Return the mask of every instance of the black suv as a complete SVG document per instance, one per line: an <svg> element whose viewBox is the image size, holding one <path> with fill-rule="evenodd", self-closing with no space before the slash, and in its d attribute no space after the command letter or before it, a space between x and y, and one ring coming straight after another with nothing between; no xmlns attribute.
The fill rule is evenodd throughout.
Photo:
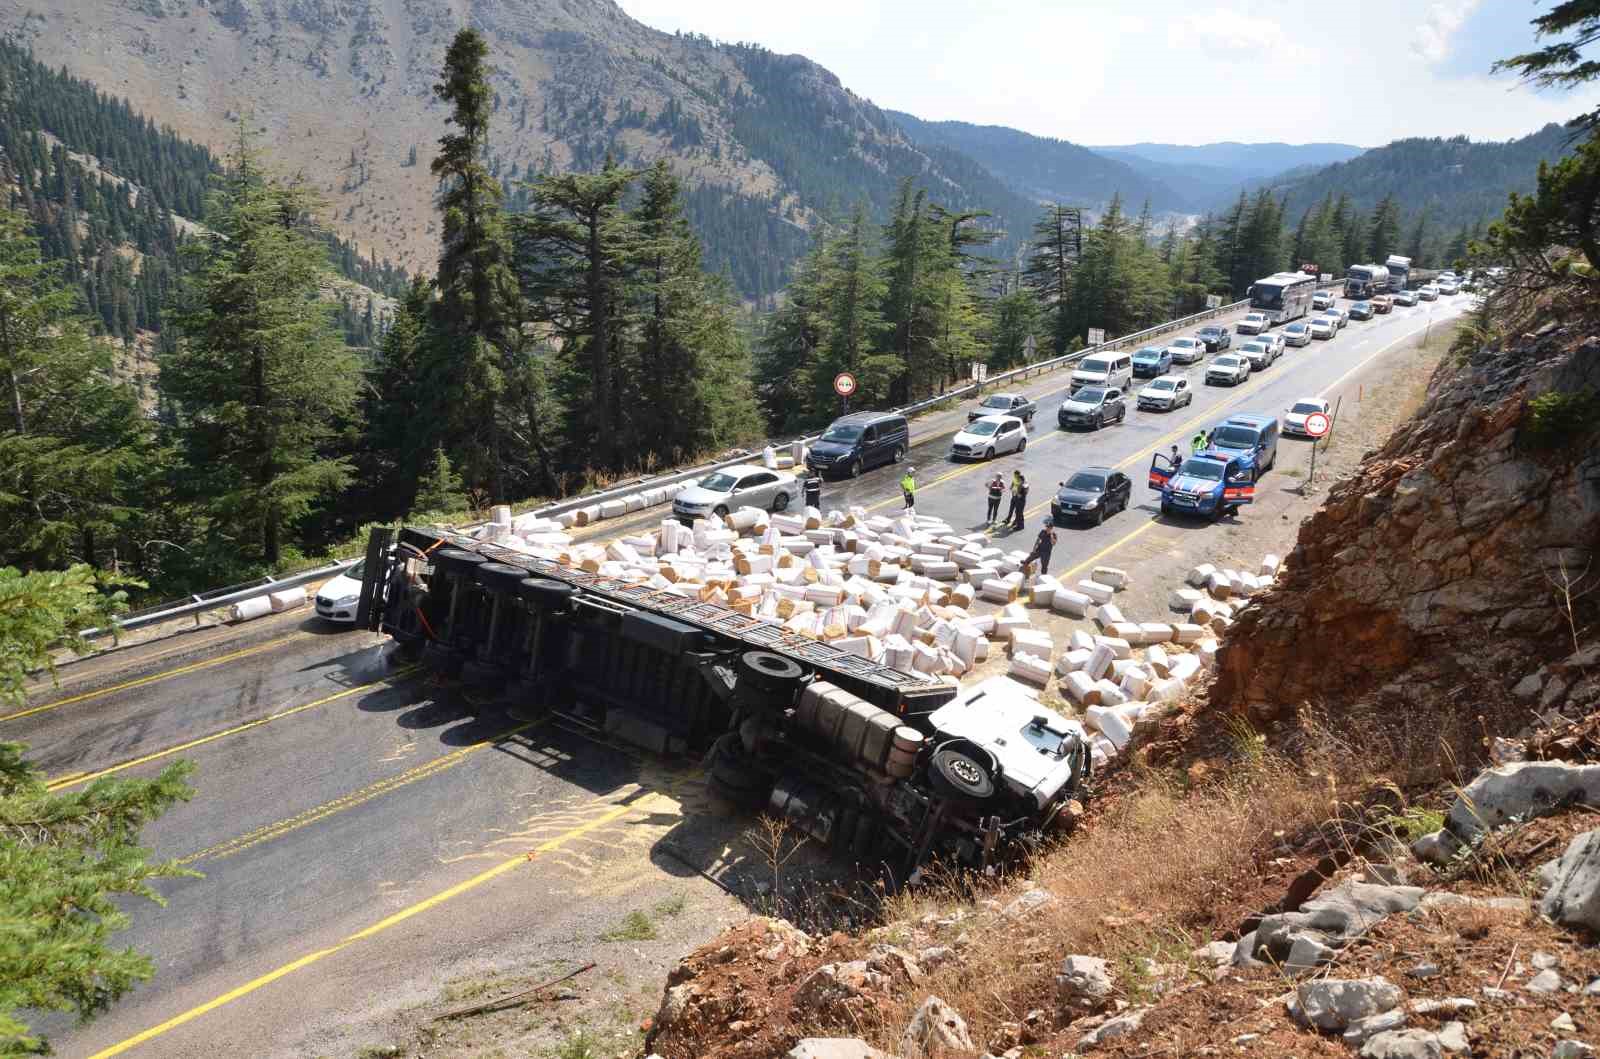
<svg viewBox="0 0 1600 1059"><path fill-rule="evenodd" d="M856 412L835 420L810 448L806 460L807 469L818 476L836 472L852 477L858 476L863 470L883 464L899 462L909 449L909 425L903 414L889 412Z"/></svg>
<svg viewBox="0 0 1600 1059"><path fill-rule="evenodd" d="M1227 328L1215 325L1209 325L1199 329L1194 336L1204 343L1208 352L1214 352L1231 347L1231 333Z"/></svg>

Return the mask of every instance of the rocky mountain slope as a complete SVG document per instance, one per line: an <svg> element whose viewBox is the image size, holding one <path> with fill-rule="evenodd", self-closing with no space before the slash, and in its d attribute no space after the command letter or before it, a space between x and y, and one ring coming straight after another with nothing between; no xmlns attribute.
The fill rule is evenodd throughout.
<svg viewBox="0 0 1600 1059"><path fill-rule="evenodd" d="M783 283L785 263L806 246L819 215L848 209L861 198L883 211L902 177L914 176L947 206L991 208L1013 232L1032 223L1033 206L963 156L919 149L886 115L808 59L655 31L630 18L611 0L73 0L33 6L19 1L0 6L0 29L32 47L39 59L88 79L164 124L217 150L230 144L241 114L280 168L302 171L330 197L340 231L410 270L431 268L437 236L429 162L446 116L431 90L449 38L468 22L485 32L495 66L494 170L508 184L539 171L599 166L608 154L629 165L669 157L694 188L688 206L715 267L727 265L746 294L774 290Z"/></svg>

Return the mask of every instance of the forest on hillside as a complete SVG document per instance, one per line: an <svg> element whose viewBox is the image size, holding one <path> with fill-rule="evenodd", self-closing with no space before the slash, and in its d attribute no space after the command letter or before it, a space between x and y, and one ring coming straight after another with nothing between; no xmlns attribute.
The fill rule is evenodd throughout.
<svg viewBox="0 0 1600 1059"><path fill-rule="evenodd" d="M15 530L0 542L0 565L40 570L84 563L141 583L135 592L164 597L241 579L324 552L369 524L425 514L455 518L494 502L563 496L609 480L824 426L836 405L829 384L839 370L856 373L863 405L894 406L960 386L977 360L999 370L1020 364L1033 338L1038 358L1080 348L1090 327L1121 335L1202 308L1208 295L1241 298L1254 279L1313 259L1327 272L1399 250L1425 266L1460 255L1471 232L1407 228L1393 196L1365 211L1348 196L1326 196L1294 215L1266 188L1190 225L1154 222L1148 202L1133 210L1117 196L1095 217L1068 203L1035 208L1025 231L1002 236L984 203L903 174L880 222L869 197L810 235L780 304L765 313L745 309L690 218L695 196L664 162L642 168L604 159L593 170L509 179L492 171L495 129L481 37L465 31L447 53L437 92L453 116L433 164L443 241L434 276L404 278L329 237L314 193L276 177L242 130L235 151L220 161L85 85L5 51L5 90L32 98L0 120L8 194L0 232L0 282L13 306L0 348L0 379L8 380L13 414L0 421L0 513ZM392 320L358 319L326 290L342 274L399 295ZM155 401L116 367L117 350L141 333L157 334ZM101 159L99 174L62 152Z"/></svg>

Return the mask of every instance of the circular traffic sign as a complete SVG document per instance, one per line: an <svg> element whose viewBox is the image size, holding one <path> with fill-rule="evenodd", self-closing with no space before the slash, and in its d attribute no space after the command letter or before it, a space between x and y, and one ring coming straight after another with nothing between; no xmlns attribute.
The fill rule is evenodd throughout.
<svg viewBox="0 0 1600 1059"><path fill-rule="evenodd" d="M848 397L855 392L857 385L854 375L848 372L840 372L834 379L833 386L836 393L842 397Z"/></svg>
<svg viewBox="0 0 1600 1059"><path fill-rule="evenodd" d="M1327 433L1331 426L1331 421L1325 413L1318 412L1307 415L1304 424L1304 428L1308 436L1315 438L1321 437Z"/></svg>

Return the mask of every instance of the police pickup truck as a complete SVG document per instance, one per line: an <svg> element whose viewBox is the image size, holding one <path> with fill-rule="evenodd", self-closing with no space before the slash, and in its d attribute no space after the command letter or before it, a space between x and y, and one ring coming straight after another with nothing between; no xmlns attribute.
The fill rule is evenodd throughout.
<svg viewBox="0 0 1600 1059"><path fill-rule="evenodd" d="M1236 513L1238 507L1254 502L1253 471L1237 456L1209 449L1181 460L1175 467L1172 457L1159 453L1152 457L1148 486L1161 494L1161 514L1201 516L1217 519L1225 513Z"/></svg>

